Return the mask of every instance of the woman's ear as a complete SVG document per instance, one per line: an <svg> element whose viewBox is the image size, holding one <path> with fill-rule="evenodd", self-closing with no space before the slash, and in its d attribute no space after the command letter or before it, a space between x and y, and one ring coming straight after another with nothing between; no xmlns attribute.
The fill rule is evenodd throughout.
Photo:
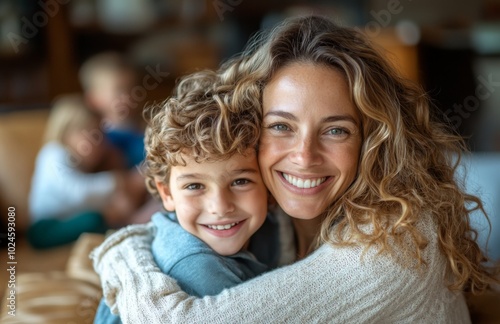
<svg viewBox="0 0 500 324"><path fill-rule="evenodd" d="M175 211L175 206L173 198L171 195L168 185L161 181L155 181L156 186L159 194L161 198L163 205L163 206L166 210L171 212Z"/></svg>

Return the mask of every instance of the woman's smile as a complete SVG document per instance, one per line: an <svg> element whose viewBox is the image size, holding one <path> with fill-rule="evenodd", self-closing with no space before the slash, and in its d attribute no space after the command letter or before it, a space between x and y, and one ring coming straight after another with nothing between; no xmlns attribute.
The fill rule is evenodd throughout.
<svg viewBox="0 0 500 324"><path fill-rule="evenodd" d="M321 185L323 183L328 179L328 177L310 178L305 178L297 177L293 175L285 173L282 172L281 174L286 181L296 187L302 189L307 189L314 188Z"/></svg>
<svg viewBox="0 0 500 324"><path fill-rule="evenodd" d="M328 176L319 177L317 176L303 176L293 175L289 173L277 172L278 176L280 177L283 184L290 192L295 193L301 195L315 195L326 189L332 180L333 182L334 177Z"/></svg>

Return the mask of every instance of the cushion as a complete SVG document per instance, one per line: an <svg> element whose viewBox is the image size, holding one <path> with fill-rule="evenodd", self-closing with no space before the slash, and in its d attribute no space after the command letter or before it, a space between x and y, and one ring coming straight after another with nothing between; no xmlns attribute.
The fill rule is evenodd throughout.
<svg viewBox="0 0 500 324"><path fill-rule="evenodd" d="M29 224L28 209L28 198L35 159L42 144L45 127L48 118L49 110L37 110L6 113L0 115L0 195L2 201L5 206L14 206L16 209L16 231L20 232L26 229Z"/></svg>
<svg viewBox="0 0 500 324"><path fill-rule="evenodd" d="M102 295L99 287L91 283L82 280L71 278L64 272L53 271L44 273L22 273L17 275L16 282L17 292L15 296L15 304L11 302L2 303L2 310L0 316L0 322L4 324L23 323L30 323L34 324L39 323L61 324L74 323L92 323L97 307ZM9 300L10 294L7 289L4 299Z"/></svg>
<svg viewBox="0 0 500 324"><path fill-rule="evenodd" d="M84 233L79 238L72 250L69 260L68 260L66 272L69 277L82 280L93 284L98 287L101 287L99 277L93 267L92 261L89 257L90 252L104 241L104 234Z"/></svg>

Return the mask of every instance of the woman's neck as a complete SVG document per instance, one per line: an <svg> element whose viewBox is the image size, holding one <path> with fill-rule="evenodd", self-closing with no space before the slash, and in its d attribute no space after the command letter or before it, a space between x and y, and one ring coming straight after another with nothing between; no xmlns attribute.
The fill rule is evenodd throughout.
<svg viewBox="0 0 500 324"><path fill-rule="evenodd" d="M292 218L292 222L295 230L297 247L297 251L298 259L304 258L310 251L315 239L319 233L323 217L316 217L316 218L308 220Z"/></svg>

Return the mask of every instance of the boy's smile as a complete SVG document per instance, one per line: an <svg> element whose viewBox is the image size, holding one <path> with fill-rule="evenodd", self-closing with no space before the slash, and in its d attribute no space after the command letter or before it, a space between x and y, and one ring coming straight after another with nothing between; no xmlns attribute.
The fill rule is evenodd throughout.
<svg viewBox="0 0 500 324"><path fill-rule="evenodd" d="M261 178L256 156L255 149L248 149L245 155L237 154L226 160L213 162L206 162L198 163L187 154L182 156L187 165L172 166L168 183L157 182L157 186L165 208L170 211L175 211L180 224L185 230L202 240L218 253L222 255L231 255L240 251L246 244L248 240L263 223L267 213L267 191Z"/></svg>

